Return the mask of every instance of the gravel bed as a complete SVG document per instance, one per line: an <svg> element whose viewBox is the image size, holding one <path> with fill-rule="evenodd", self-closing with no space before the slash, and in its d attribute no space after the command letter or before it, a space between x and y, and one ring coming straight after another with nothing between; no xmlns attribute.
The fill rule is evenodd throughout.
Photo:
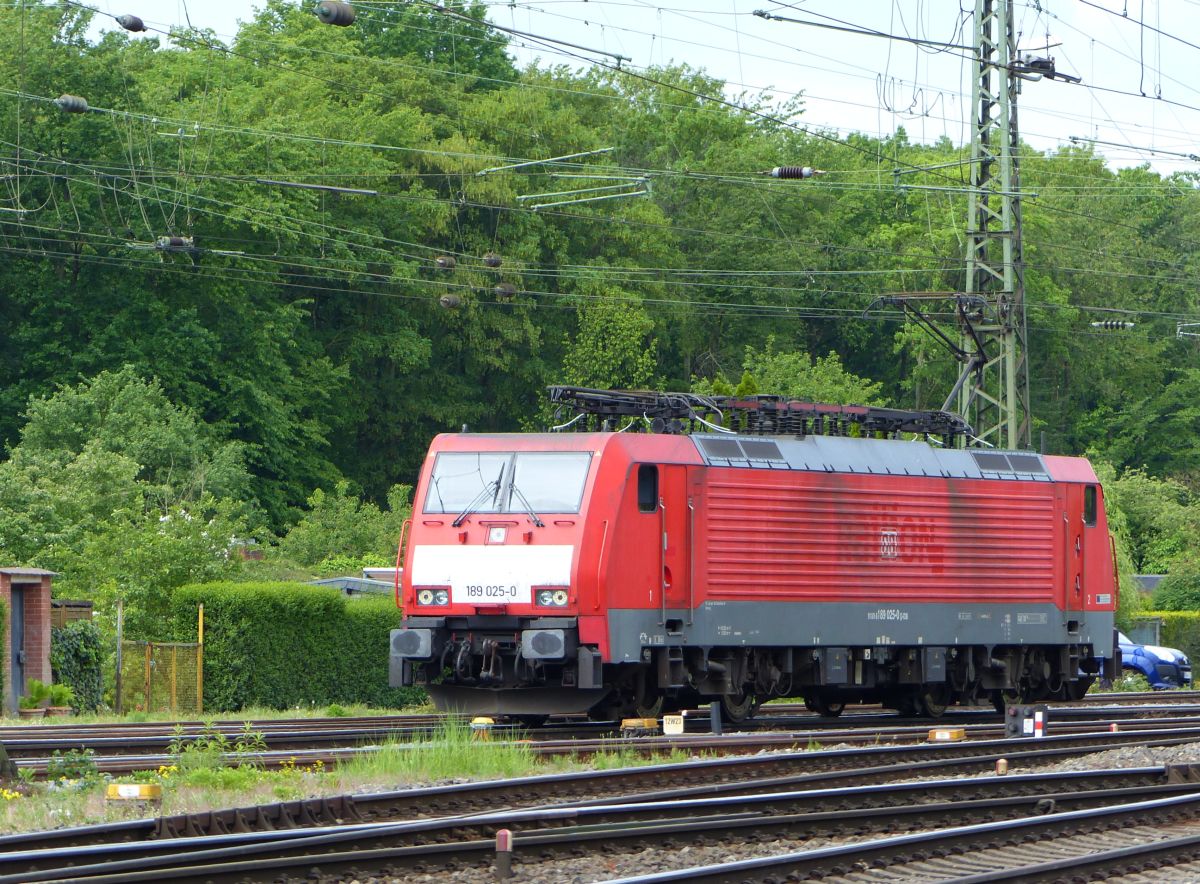
<svg viewBox="0 0 1200 884"><path fill-rule="evenodd" d="M514 856L512 882L516 884L589 884L637 875L802 851L855 842L857 838L765 838L760 840L731 843L684 844L674 849L659 847L627 852L609 848L602 856L591 855L538 862L532 857L522 857L519 848ZM1200 763L1200 746L1200 742L1169 747L1127 746L1028 770L1041 773L1130 768L1173 763ZM414 873L400 878L371 877L355 880L355 884L443 884L448 879L445 871L431 874ZM497 880L493 869L459 869L451 875L456 884L494 884ZM991 776L990 770L977 776ZM1022 770L1014 766L1010 772Z"/></svg>

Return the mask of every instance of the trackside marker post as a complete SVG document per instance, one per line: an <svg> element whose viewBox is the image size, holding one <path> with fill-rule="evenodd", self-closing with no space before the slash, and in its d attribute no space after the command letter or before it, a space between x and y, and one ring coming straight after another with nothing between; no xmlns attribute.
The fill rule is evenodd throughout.
<svg viewBox="0 0 1200 884"><path fill-rule="evenodd" d="M496 853L495 870L497 879L509 879L512 874L512 831L507 829L501 829L496 832L495 849Z"/></svg>
<svg viewBox="0 0 1200 884"><path fill-rule="evenodd" d="M710 721L710 727L711 733L718 735L723 733L720 708L720 702L716 700L709 703Z"/></svg>

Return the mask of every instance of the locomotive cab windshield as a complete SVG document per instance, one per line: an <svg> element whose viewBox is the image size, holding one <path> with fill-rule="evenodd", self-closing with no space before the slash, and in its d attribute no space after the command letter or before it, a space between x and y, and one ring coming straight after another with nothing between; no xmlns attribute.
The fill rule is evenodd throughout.
<svg viewBox="0 0 1200 884"><path fill-rule="evenodd" d="M536 513L579 513L591 457L589 452L442 452L437 455L424 505L426 514L457 514L456 524L471 513L528 515L537 523Z"/></svg>

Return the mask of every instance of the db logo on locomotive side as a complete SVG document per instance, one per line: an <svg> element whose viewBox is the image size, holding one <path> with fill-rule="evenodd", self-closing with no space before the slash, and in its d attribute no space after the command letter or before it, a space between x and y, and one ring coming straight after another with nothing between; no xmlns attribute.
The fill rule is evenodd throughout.
<svg viewBox="0 0 1200 884"><path fill-rule="evenodd" d="M880 559L893 559L898 557L899 553L899 531L885 529L880 531Z"/></svg>

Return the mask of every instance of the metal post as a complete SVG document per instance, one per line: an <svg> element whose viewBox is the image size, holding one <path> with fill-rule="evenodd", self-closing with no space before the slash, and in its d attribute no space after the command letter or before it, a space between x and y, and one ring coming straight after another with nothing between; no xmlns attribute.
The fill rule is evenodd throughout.
<svg viewBox="0 0 1200 884"><path fill-rule="evenodd" d="M971 379L959 391L959 413L974 426L977 437L998 448L1030 448L1030 413L1022 246L1017 103L1021 79L1011 68L1017 57L1011 0L977 0L974 19L977 66L972 92L975 128L972 141L965 293L982 297L981 307L958 311L964 349L973 352L978 367Z"/></svg>
<svg viewBox="0 0 1200 884"><path fill-rule="evenodd" d="M720 735L723 733L723 729L719 699L711 700L709 705L710 721L710 729L713 734Z"/></svg>
<svg viewBox="0 0 1200 884"><path fill-rule="evenodd" d="M501 829L496 832L495 845L495 853L496 857L495 868L496 878L503 880L512 877L512 862L513 840L511 829Z"/></svg>
<svg viewBox="0 0 1200 884"><path fill-rule="evenodd" d="M117 604L116 637L115 709L118 715L123 714L123 678L122 674L123 662L123 600L118 599Z"/></svg>
<svg viewBox="0 0 1200 884"><path fill-rule="evenodd" d="M152 642L145 642L144 663L144 712L150 712L152 707L152 685L151 678L152 656Z"/></svg>
<svg viewBox="0 0 1200 884"><path fill-rule="evenodd" d="M197 655L197 713L203 713L203 670L204 656L203 652L204 644L204 606L201 602L198 609L198 641L196 653Z"/></svg>

